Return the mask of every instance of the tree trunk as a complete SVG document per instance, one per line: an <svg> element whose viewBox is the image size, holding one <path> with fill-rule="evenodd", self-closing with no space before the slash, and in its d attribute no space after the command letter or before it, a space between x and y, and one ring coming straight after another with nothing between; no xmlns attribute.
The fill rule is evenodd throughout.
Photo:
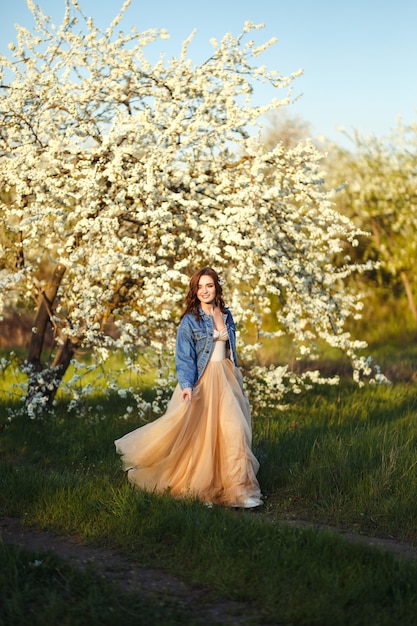
<svg viewBox="0 0 417 626"><path fill-rule="evenodd" d="M417 324L417 310L412 291L410 283L407 275L404 270L400 272L400 276L404 286L407 296L409 307L413 315L415 321Z"/></svg>
<svg viewBox="0 0 417 626"><path fill-rule="evenodd" d="M66 268L63 264L58 264L54 269L50 283L41 296L35 322L28 353L28 362L31 366L32 370L29 380L27 394L25 400L26 407L33 404L35 411L51 408L58 387L68 367L74 352L74 348L68 339L59 347L52 364L42 364L42 351L44 344L47 327L53 316L53 305Z"/></svg>
<svg viewBox="0 0 417 626"><path fill-rule="evenodd" d="M32 366L35 371L41 371L43 368L41 360L42 349L44 344L46 328L48 323L51 319L52 313L52 306L66 269L63 264L58 264L55 268L53 272L50 284L41 295L38 311L35 319L34 326L35 330L32 334L28 355L28 361Z"/></svg>

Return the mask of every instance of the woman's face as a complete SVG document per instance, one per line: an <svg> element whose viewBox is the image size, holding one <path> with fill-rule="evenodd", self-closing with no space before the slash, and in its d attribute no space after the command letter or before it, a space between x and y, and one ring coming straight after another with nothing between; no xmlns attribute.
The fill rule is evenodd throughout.
<svg viewBox="0 0 417 626"><path fill-rule="evenodd" d="M216 289L214 279L209 275L202 275L199 280L197 288L197 297L201 304L211 304L215 302L216 294Z"/></svg>

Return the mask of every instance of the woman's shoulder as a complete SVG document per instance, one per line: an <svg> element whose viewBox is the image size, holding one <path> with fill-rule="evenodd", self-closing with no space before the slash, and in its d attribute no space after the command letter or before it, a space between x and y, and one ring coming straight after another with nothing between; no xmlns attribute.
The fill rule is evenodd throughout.
<svg viewBox="0 0 417 626"><path fill-rule="evenodd" d="M196 317L194 313L190 312L184 314L180 321L179 327L187 328L194 327L200 323L200 318L196 319Z"/></svg>
<svg viewBox="0 0 417 626"><path fill-rule="evenodd" d="M222 312L224 313L222 314L228 315L226 316L232 320L233 320L232 312L231 311L229 307L224 307Z"/></svg>

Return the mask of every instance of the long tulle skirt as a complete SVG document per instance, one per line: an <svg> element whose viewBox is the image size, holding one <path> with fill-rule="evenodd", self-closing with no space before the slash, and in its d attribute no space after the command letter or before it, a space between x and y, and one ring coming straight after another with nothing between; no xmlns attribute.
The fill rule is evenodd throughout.
<svg viewBox="0 0 417 626"><path fill-rule="evenodd" d="M249 403L243 391L241 373L229 359L209 362L202 377L193 390L192 402L182 402L180 386L176 387L164 415L158 419L129 433L115 441L117 453L121 455L123 468L128 474L128 479L138 487L157 492L169 491L173 497L195 496L204 502L228 506L247 506L247 499L251 499L250 507L262 504L260 488L256 476L259 464L251 450L252 429Z"/></svg>

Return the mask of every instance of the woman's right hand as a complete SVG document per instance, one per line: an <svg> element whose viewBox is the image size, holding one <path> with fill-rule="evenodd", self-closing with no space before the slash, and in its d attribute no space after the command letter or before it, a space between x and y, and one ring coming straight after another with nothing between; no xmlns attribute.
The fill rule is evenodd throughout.
<svg viewBox="0 0 417 626"><path fill-rule="evenodd" d="M192 389L190 388L186 388L182 390L181 397L182 402L189 401L187 402L191 402L192 398Z"/></svg>

